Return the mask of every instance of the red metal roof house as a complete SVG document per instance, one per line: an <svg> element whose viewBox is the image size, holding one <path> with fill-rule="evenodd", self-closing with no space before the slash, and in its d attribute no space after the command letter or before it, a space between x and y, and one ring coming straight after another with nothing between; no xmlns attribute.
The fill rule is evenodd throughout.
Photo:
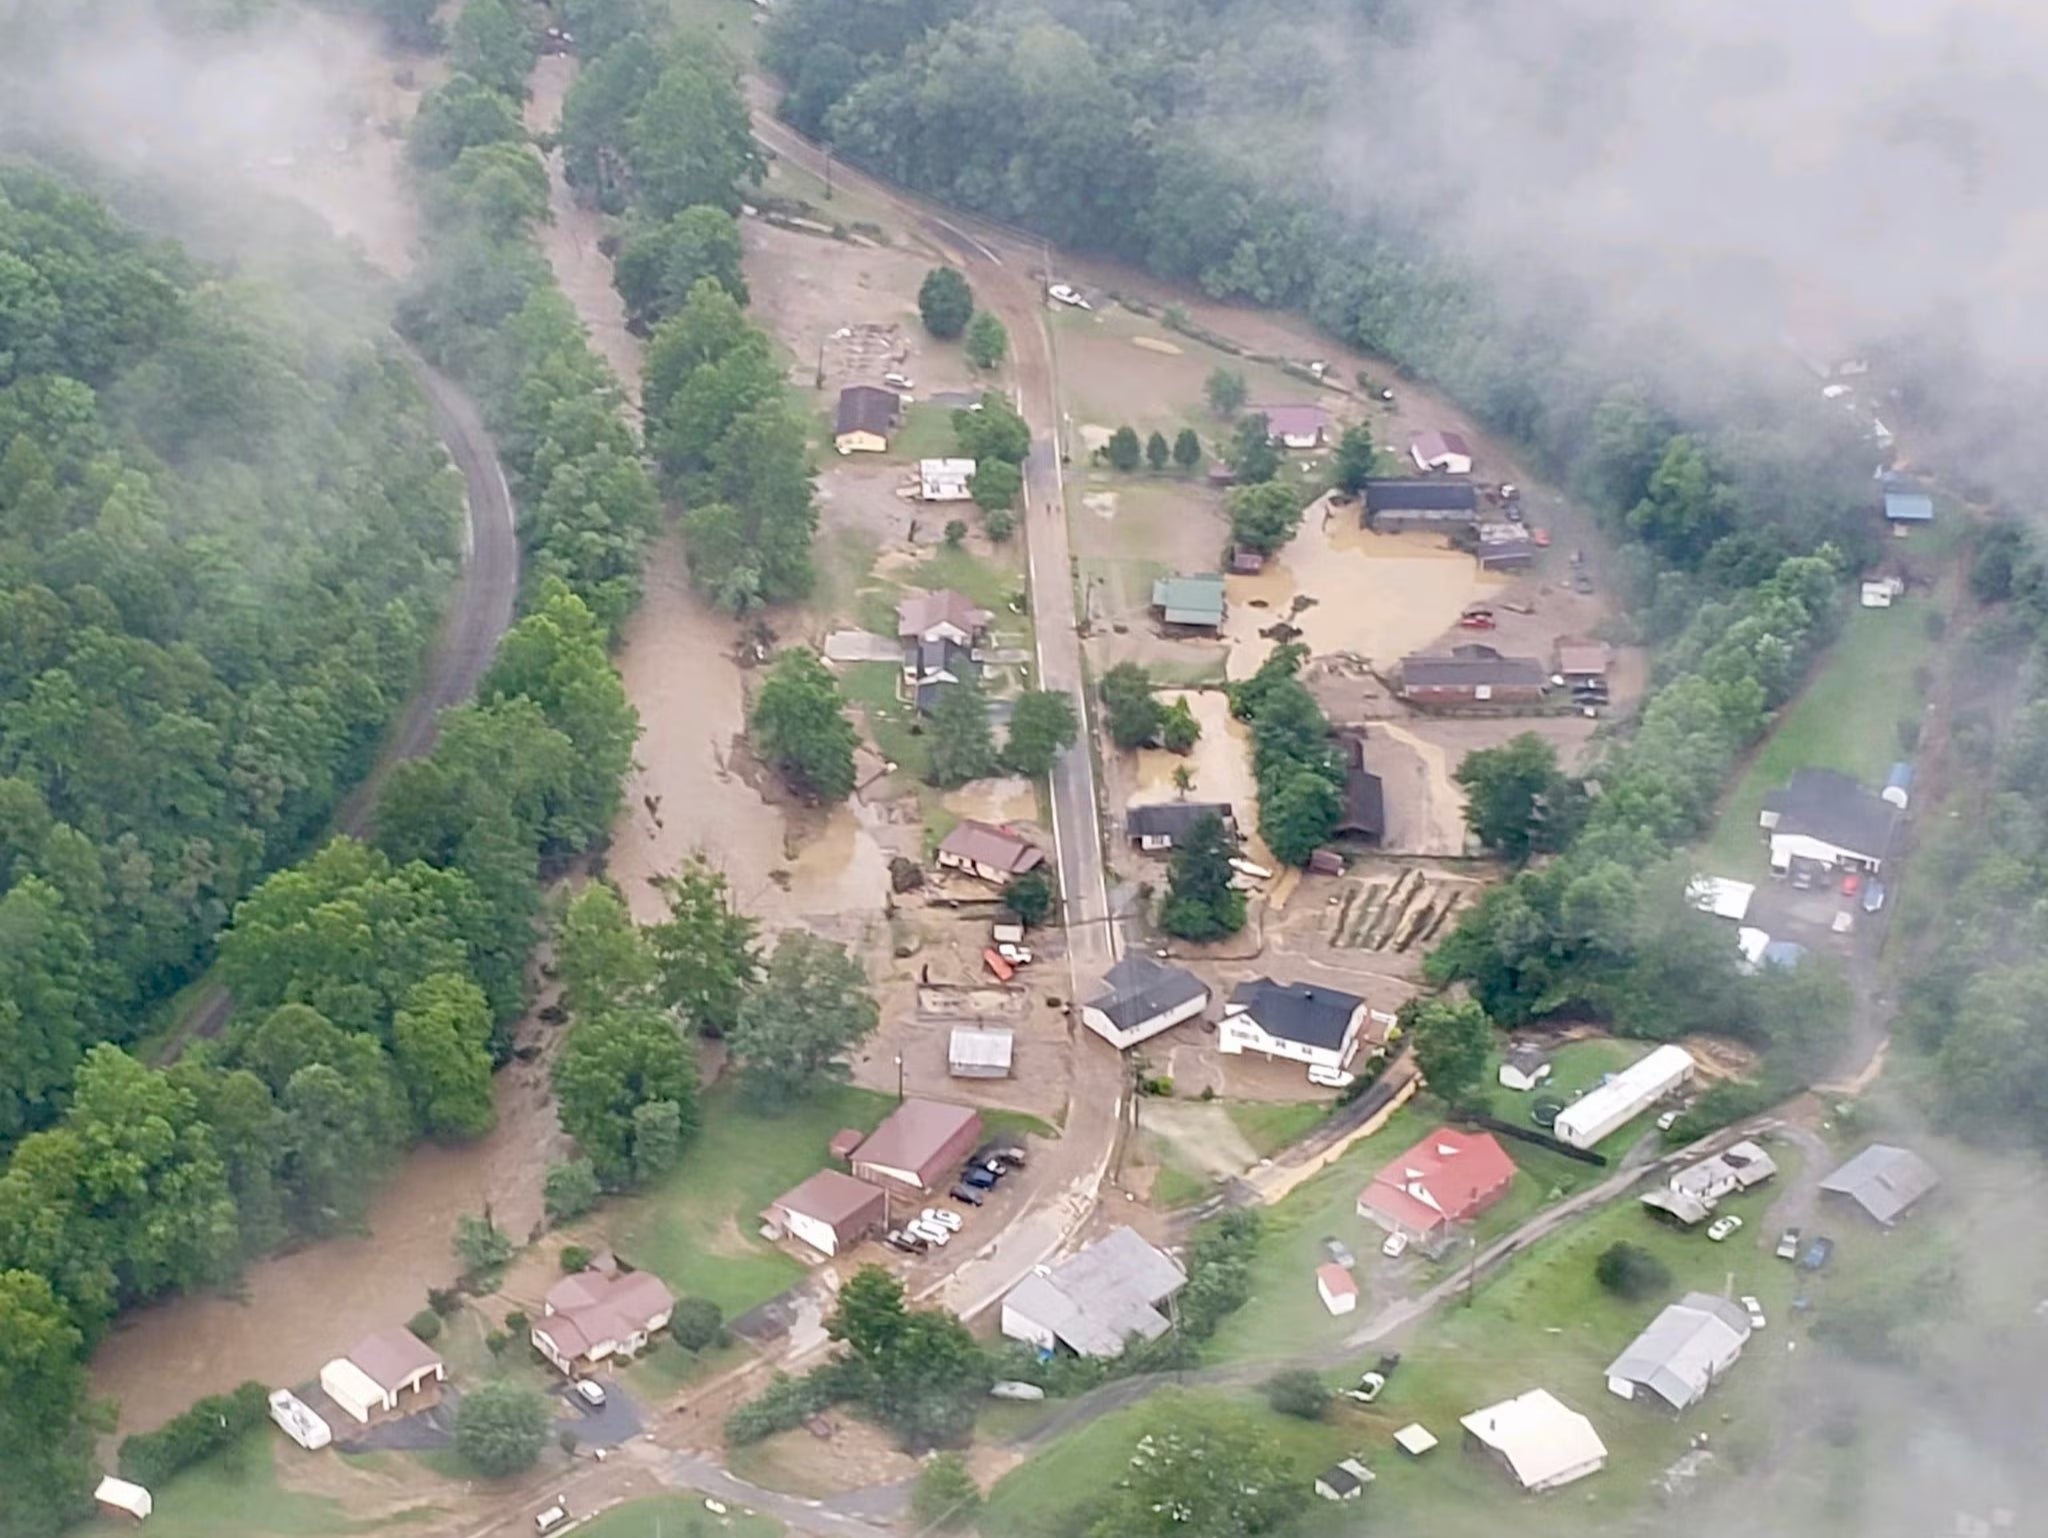
<svg viewBox="0 0 2048 1538"><path fill-rule="evenodd" d="M1429 1247L1448 1237L1453 1225L1471 1220L1507 1193L1517 1169L1494 1135L1440 1127L1381 1169L1357 1200L1358 1215Z"/></svg>

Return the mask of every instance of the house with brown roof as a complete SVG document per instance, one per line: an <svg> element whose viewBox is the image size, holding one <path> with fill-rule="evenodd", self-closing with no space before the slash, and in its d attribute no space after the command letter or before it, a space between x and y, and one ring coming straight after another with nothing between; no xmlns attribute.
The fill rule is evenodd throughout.
<svg viewBox="0 0 2048 1538"><path fill-rule="evenodd" d="M1449 654L1413 654L1403 659L1401 696L1409 702L1426 705L1458 705L1480 703L1528 703L1542 700L1548 677L1541 662L1534 658L1504 656L1494 648L1479 644L1456 645Z"/></svg>
<svg viewBox="0 0 2048 1538"><path fill-rule="evenodd" d="M1432 429L1414 434L1410 446L1410 457L1419 471L1463 476L1470 474L1473 468L1473 454L1466 440L1457 432Z"/></svg>
<svg viewBox="0 0 2048 1538"><path fill-rule="evenodd" d="M854 385L841 390L835 420L835 448L843 455L859 452L886 452L890 435L899 423L902 403L895 391L878 386Z"/></svg>
<svg viewBox="0 0 2048 1538"><path fill-rule="evenodd" d="M1010 829L974 820L964 820L948 833L936 850L937 863L943 868L958 870L998 886L1043 864L1044 851Z"/></svg>
<svg viewBox="0 0 2048 1538"><path fill-rule="evenodd" d="M859 1180L923 1192L948 1184L983 1136L980 1114L971 1108L913 1097L903 1101L855 1151L851 1158L852 1175Z"/></svg>
<svg viewBox="0 0 2048 1538"><path fill-rule="evenodd" d="M773 1202L762 1215L767 1224L828 1257L845 1252L882 1228L886 1224L888 1197L882 1188L834 1169L822 1169Z"/></svg>
<svg viewBox="0 0 2048 1538"><path fill-rule="evenodd" d="M545 1293L543 1316L530 1325L530 1341L560 1371L575 1377L610 1357L634 1355L645 1349L652 1334L667 1325L676 1302L673 1293L659 1278L646 1271L622 1272L615 1268L588 1270L565 1277Z"/></svg>
<svg viewBox="0 0 2048 1538"><path fill-rule="evenodd" d="M1612 661L1610 649L1605 643L1587 638L1561 636L1555 641L1554 661L1555 671L1568 687L1599 686L1604 689Z"/></svg>
<svg viewBox="0 0 2048 1538"><path fill-rule="evenodd" d="M335 1358L323 1366L318 1377L321 1390L333 1404L359 1423L368 1423L376 1413L398 1411L405 1395L423 1396L428 1385L446 1381L446 1367L440 1356L407 1329L394 1327L371 1334L356 1344L345 1357Z"/></svg>
<svg viewBox="0 0 2048 1538"><path fill-rule="evenodd" d="M1267 422L1269 441L1277 446L1301 450L1320 448L1326 442L1331 424L1328 412L1319 405L1304 403L1267 404L1247 407L1247 414L1264 416Z"/></svg>
<svg viewBox="0 0 2048 1538"><path fill-rule="evenodd" d="M969 647L983 639L993 616L956 591L948 588L913 593L903 598L898 604L898 638L907 643L948 642L956 646Z"/></svg>

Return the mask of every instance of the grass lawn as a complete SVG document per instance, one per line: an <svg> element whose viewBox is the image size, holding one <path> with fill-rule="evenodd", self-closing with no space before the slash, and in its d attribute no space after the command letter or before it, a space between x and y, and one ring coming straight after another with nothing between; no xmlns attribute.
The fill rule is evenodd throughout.
<svg viewBox="0 0 2048 1538"><path fill-rule="evenodd" d="M1924 700L1914 674L1933 657L1936 643L1928 636L1927 619L1937 606L1922 595L1900 599L1891 609L1853 609L1838 641L1823 658L1803 692L1786 707L1724 803L1711 836L1700 852L1702 866L1712 873L1750 881L1767 876L1767 853L1757 822L1763 797L1801 767L1831 768L1853 775L1870 787L1881 786L1889 766L1904 756L1898 732L1901 721L1919 722Z"/></svg>
<svg viewBox="0 0 2048 1538"><path fill-rule="evenodd" d="M1258 1103L1242 1102L1227 1104L1226 1111L1234 1125L1261 1157L1269 1156L1297 1141L1327 1118L1331 1108L1329 1102L1281 1103Z"/></svg>
<svg viewBox="0 0 2048 1538"><path fill-rule="evenodd" d="M882 756L898 765L901 773L921 781L929 761L925 737L915 730L914 706L897 697L901 667L890 662L845 664L840 670L841 690L848 702L863 711L871 733Z"/></svg>
<svg viewBox="0 0 2048 1538"><path fill-rule="evenodd" d="M703 1096L702 1123L678 1170L658 1187L613 1209L608 1220L610 1242L624 1258L661 1276L679 1295L706 1297L732 1317L782 1292L806 1274L802 1264L756 1237L760 1210L826 1163L827 1141L841 1127L873 1128L892 1107L891 1097L845 1085L824 1088L778 1117L757 1114L742 1104L736 1086L720 1085Z"/></svg>
<svg viewBox="0 0 2048 1538"><path fill-rule="evenodd" d="M984 558L966 549L941 546L932 550L917 568L907 574L908 585L929 590L954 589L995 615L991 628L999 632L1015 629L1019 618L1011 612L1011 602L1020 598L1025 588L1020 547L1013 541L998 559ZM891 607L893 632L893 599Z"/></svg>
<svg viewBox="0 0 2048 1538"><path fill-rule="evenodd" d="M890 445L890 457L914 461L929 458L958 458L958 444L949 408L925 403L914 403L905 411L903 421Z"/></svg>
<svg viewBox="0 0 2048 1538"><path fill-rule="evenodd" d="M279 1486L276 1458L285 1442L267 1422L224 1452L154 1488L155 1507L147 1531L175 1538L310 1538L370 1532L400 1532L441 1514L438 1508L425 1505L375 1522L351 1518L337 1499L285 1490ZM126 1538L134 1532L133 1522L101 1516L70 1530L87 1538Z"/></svg>
<svg viewBox="0 0 2048 1538"><path fill-rule="evenodd" d="M644 1399L661 1399L693 1383L713 1378L747 1360L752 1354L750 1348L736 1339L700 1352L690 1352L672 1340L665 1338L625 1370L624 1381L637 1397Z"/></svg>
<svg viewBox="0 0 2048 1538"><path fill-rule="evenodd" d="M1146 1156L1159 1164L1151 1189L1148 1202L1155 1210L1168 1211L1200 1201L1212 1192L1213 1181L1175 1159L1173 1146L1168 1139L1147 1133L1145 1140Z"/></svg>
<svg viewBox="0 0 2048 1538"><path fill-rule="evenodd" d="M724 1538L779 1538L785 1530L781 1524L768 1516L754 1513L716 1517L707 1510L699 1497L663 1496L623 1503L576 1527L577 1538L710 1538L714 1533Z"/></svg>

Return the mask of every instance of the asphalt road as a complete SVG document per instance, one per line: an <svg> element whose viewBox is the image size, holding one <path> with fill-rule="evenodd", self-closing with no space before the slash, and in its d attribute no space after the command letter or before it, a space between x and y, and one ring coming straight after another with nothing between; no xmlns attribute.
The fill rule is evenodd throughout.
<svg viewBox="0 0 2048 1538"><path fill-rule="evenodd" d="M390 728L374 769L337 808L332 831L359 837L371 828L378 795L393 766L428 753L436 739L440 712L473 696L512 620L521 574L514 508L501 463L475 404L462 390L402 342L401 353L423 390L435 428L465 482L467 507L462 570L418 687ZM181 1021L164 1055L173 1057L187 1039L218 1035L232 1012L232 997L224 986L212 985L200 994Z"/></svg>

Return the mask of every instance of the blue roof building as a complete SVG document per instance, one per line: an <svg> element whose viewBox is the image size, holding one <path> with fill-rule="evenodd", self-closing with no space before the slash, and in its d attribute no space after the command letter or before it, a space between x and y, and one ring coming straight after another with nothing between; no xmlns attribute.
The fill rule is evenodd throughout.
<svg viewBox="0 0 2048 1538"><path fill-rule="evenodd" d="M1895 525L1932 523L1934 517L1934 509L1931 497L1923 493L1895 491L1886 491L1884 498L1884 515L1887 521Z"/></svg>

